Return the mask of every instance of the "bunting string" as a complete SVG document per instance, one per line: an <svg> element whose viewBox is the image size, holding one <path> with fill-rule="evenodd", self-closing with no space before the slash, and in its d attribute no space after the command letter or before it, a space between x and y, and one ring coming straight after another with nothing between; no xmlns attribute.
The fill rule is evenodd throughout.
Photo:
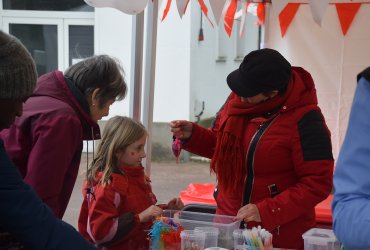
<svg viewBox="0 0 370 250"><path fill-rule="evenodd" d="M343 36L347 35L362 5L370 4L370 0L354 0L350 1L318 0L305 1L291 0L222 0L208 0L215 18L216 24L218 24L219 20L223 20L224 29L230 38L236 17L235 15L238 8L238 3L241 2L241 10L242 16L239 35L242 36L244 32L245 15L250 12L257 16L258 21L257 25L265 25L266 11L266 4L271 4L273 8L277 13L279 20L281 35L284 38L300 6L309 4L314 21L320 26L324 16L327 5L335 5L335 7ZM115 8L127 14L135 15L143 11L148 0L133 1L129 4L125 1L90 0L85 2L94 7L110 7ZM180 17L185 13L190 0L175 0ZM210 18L208 8L204 0L197 0L202 12L209 22L212 27L214 27L213 23ZM167 0L166 5L160 19L164 21L170 10L172 0ZM249 11L248 6L250 4L255 8L255 12ZM163 0L157 0L160 5ZM239 16L239 10L237 16Z"/></svg>

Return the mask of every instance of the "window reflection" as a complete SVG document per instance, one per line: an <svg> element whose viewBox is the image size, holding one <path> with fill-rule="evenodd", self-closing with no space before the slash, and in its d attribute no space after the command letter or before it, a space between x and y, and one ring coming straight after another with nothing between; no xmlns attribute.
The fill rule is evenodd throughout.
<svg viewBox="0 0 370 250"><path fill-rule="evenodd" d="M69 65L70 65L76 62L80 59L88 57L93 56L94 52L94 28L93 26L71 25L69 27Z"/></svg>
<svg viewBox="0 0 370 250"><path fill-rule="evenodd" d="M39 76L48 72L58 69L58 53L57 30L57 25L46 25L24 24L9 24L9 33L20 39L25 46L29 51L32 56L36 62L37 70Z"/></svg>

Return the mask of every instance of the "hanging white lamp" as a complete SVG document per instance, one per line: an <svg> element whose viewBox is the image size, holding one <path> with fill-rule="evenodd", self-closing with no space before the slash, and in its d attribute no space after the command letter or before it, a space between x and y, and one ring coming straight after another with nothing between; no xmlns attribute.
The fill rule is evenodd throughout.
<svg viewBox="0 0 370 250"><path fill-rule="evenodd" d="M147 4L148 0L85 0L85 2L89 5L93 7L109 7L117 9L127 14L134 15L138 14L144 10Z"/></svg>

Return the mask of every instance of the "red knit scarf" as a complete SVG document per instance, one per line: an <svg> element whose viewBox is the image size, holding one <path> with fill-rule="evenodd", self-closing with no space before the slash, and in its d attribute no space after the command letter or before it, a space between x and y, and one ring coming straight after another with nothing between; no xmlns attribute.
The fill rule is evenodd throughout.
<svg viewBox="0 0 370 250"><path fill-rule="evenodd" d="M211 163L211 170L216 173L219 187L226 190L240 191L244 185L244 180L246 175L245 156L242 151L243 135L248 123L251 119L262 115L277 109L283 105L293 89L293 81L288 85L288 89L284 95L278 95L264 102L257 104L251 104L246 102L242 102L239 97L235 97L230 101L229 108L227 112L228 118L221 126L217 134L217 141L214 154Z"/></svg>

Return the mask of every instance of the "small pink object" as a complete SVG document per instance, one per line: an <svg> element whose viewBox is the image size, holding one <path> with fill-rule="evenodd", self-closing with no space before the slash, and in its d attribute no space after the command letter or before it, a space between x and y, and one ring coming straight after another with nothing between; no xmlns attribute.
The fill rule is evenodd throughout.
<svg viewBox="0 0 370 250"><path fill-rule="evenodd" d="M181 140L179 138L175 137L173 137L172 150L173 153L176 159L176 163L179 163L179 157L181 153Z"/></svg>

